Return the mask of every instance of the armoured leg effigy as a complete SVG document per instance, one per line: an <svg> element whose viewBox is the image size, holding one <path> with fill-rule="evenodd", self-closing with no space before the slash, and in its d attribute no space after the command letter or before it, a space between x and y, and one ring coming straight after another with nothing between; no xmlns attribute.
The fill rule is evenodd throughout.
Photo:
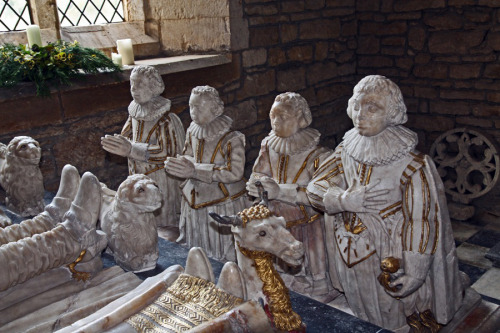
<svg viewBox="0 0 500 333"><path fill-rule="evenodd" d="M77 169L70 165L66 165L62 170L60 186L56 195L50 204L46 206L44 211L33 218L24 221L19 224L14 224L3 229L0 228L0 245L18 241L18 240L48 231L61 222L64 215L70 207L79 187L80 178Z"/></svg>
<svg viewBox="0 0 500 333"><path fill-rule="evenodd" d="M100 186L96 176L86 172L83 176L76 196L68 212L64 215L63 222L52 229L42 233L0 246L0 291L25 281L50 269L69 264L75 260L84 249L90 249L95 253L102 249L103 241L102 236L96 232L96 223L100 201Z"/></svg>

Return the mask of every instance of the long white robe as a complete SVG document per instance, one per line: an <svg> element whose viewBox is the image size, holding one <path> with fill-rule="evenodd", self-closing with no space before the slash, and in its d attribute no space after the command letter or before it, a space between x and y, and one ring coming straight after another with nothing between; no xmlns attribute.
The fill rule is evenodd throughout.
<svg viewBox="0 0 500 333"><path fill-rule="evenodd" d="M409 139L402 143L395 138L387 141L388 147L381 148L382 143L378 142L379 149L392 147L392 151L384 156L376 157L376 152L360 151L372 148L363 140L356 141L354 129L343 138L348 142L341 143L329 159L324 162L308 187L308 195L314 206L324 210L324 199L328 190L340 195L356 181L365 186L380 181L373 189L390 189L387 202L380 205L378 213L357 213L345 212L326 216L326 233L331 274L337 276L351 309L360 318L391 330L406 327L406 317L413 313L431 310L439 323L448 323L461 304L463 288L459 274L456 252L444 194L444 188L433 163L429 157L414 150L416 143L409 130L399 127L395 133L402 136L407 134ZM425 282L413 293L400 299L390 296L376 278L381 274L380 262L386 257L394 257L402 262L402 267L416 267ZM429 256L432 262L428 271L422 271L419 261L410 262L411 254L418 254ZM325 209L331 212L332 206ZM364 157L369 160L359 160Z"/></svg>

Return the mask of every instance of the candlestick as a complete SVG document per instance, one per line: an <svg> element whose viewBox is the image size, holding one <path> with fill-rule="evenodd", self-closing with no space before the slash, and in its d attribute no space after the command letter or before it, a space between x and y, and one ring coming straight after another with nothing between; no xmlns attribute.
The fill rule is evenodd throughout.
<svg viewBox="0 0 500 333"><path fill-rule="evenodd" d="M28 25L26 29L27 36L28 40L28 43L30 48L34 45L43 46L42 43L40 29L38 25Z"/></svg>
<svg viewBox="0 0 500 333"><path fill-rule="evenodd" d="M134 57L132 40L130 39L124 39L120 40L117 40L117 49L119 53L122 57L122 61L123 65L133 65L134 63Z"/></svg>
<svg viewBox="0 0 500 333"><path fill-rule="evenodd" d="M116 53L112 53L112 59L113 63L121 67L122 65L122 55Z"/></svg>

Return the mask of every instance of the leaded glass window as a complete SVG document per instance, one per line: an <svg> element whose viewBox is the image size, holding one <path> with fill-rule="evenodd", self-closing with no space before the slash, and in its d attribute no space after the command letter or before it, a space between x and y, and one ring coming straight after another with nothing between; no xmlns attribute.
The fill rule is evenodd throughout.
<svg viewBox="0 0 500 333"><path fill-rule="evenodd" d="M85 26L89 25L122 22L124 21L123 4L122 0L57 0L58 11L61 24L61 26Z"/></svg>
<svg viewBox="0 0 500 333"><path fill-rule="evenodd" d="M0 31L4 32L7 31L11 31L24 30L27 26L31 24L30 12L27 0L0 0Z"/></svg>

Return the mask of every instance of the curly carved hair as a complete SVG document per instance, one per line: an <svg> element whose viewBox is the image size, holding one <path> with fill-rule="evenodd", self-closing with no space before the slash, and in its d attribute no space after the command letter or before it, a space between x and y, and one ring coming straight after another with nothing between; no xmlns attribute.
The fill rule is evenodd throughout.
<svg viewBox="0 0 500 333"><path fill-rule="evenodd" d="M389 119L389 125L393 126L402 124L407 121L406 106L404 103L403 96L399 87L391 80L381 75L370 75L360 80L353 90L353 96L349 99L347 111L349 117L352 118L353 108L360 93L374 93L387 96L389 97L389 106L387 112L387 119Z"/></svg>
<svg viewBox="0 0 500 333"><path fill-rule="evenodd" d="M164 91L165 87L163 80L160 74L157 69L151 66L141 65L142 66L137 66L132 70L131 75L143 75L147 78L154 96L159 96Z"/></svg>
<svg viewBox="0 0 500 333"><path fill-rule="evenodd" d="M213 114L217 117L223 114L224 110L224 103L220 97L218 91L214 88L210 86L206 85L204 86L198 86L193 88L191 92L192 95L197 95L207 97L211 99L216 107L214 108L216 109L211 110Z"/></svg>

